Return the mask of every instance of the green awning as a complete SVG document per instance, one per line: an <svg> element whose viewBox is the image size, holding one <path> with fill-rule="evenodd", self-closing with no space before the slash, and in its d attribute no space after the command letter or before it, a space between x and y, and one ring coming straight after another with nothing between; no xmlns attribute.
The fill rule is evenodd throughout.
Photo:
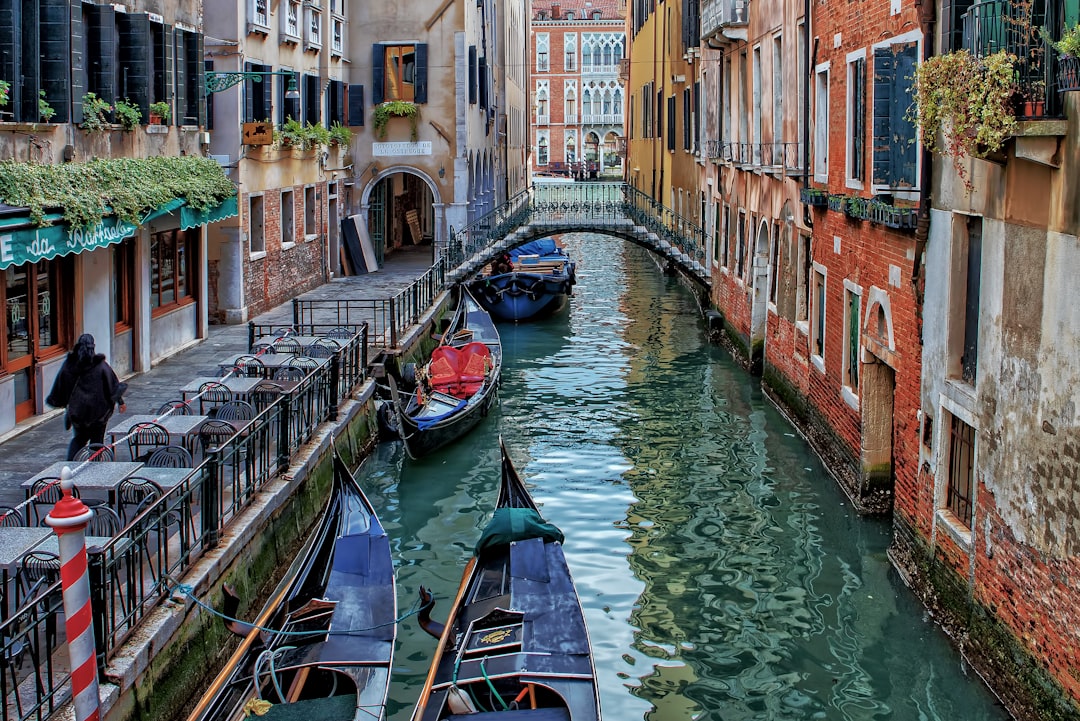
<svg viewBox="0 0 1080 721"><path fill-rule="evenodd" d="M112 216L106 217L91 229L71 228L59 213L45 216L52 225L38 226L30 224L28 215L19 215L0 219L0 269L95 249L118 243L134 234L139 226L119 220ZM183 199L176 199L146 214L143 223L179 210L180 228L184 230L204 224L236 216L238 212L237 196L232 196L215 207L201 212L188 207Z"/></svg>

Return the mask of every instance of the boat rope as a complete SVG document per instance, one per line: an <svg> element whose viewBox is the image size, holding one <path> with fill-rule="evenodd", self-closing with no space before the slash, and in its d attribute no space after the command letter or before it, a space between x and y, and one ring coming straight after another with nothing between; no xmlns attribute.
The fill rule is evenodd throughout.
<svg viewBox="0 0 1080 721"><path fill-rule="evenodd" d="M390 621L369 627L341 630L311 631L289 631L260 626L227 615L209 605L194 595L192 586L187 584L175 583L169 589L170 596L178 592L194 601L197 606L226 621L241 624L255 630L281 636L311 636L319 634L330 636L345 636L356 635L384 627L398 624L411 616L417 615L420 610L420 603L418 598L413 604L409 611ZM165 580L173 580L166 576Z"/></svg>
<svg viewBox="0 0 1080 721"><path fill-rule="evenodd" d="M509 706L496 689L487 672L485 665L487 656L484 656L481 660L479 666L481 673L491 692L498 701L504 710L509 710Z"/></svg>

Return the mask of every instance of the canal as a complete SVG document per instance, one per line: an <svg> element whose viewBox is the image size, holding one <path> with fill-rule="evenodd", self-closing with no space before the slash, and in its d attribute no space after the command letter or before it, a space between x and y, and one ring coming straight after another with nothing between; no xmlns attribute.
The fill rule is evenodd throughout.
<svg viewBox="0 0 1080 721"><path fill-rule="evenodd" d="M566 554L583 602L601 684L603 715L609 721L780 720L1000 721L1009 717L893 571L885 554L892 534L889 520L860 518L801 438L722 348L708 344L691 294L674 279L662 275L645 251L618 239L582 234L564 238L578 265L578 286L567 313L540 323L501 327L505 358L500 405L478 429L454 446L419 462L406 461L398 443L385 444L357 473L393 539L401 612L411 607L419 584L430 586L441 601L432 615L443 618L477 538L496 501L500 435L547 518L564 530ZM411 618L401 624L391 692L390 721L408 719L435 644Z"/></svg>

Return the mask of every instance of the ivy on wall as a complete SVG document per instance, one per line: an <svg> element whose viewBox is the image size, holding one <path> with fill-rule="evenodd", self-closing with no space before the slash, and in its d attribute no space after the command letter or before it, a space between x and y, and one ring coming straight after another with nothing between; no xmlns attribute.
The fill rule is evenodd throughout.
<svg viewBox="0 0 1080 721"><path fill-rule="evenodd" d="M70 163L46 165L25 163L8 160L0 161L0 201L12 206L29 208L32 223L47 226L46 211L59 211L72 227L90 227L100 222L104 216L112 214L121 220L138 225L147 212L176 199L184 199L193 210L205 211L236 194L236 189L215 160L198 156L98 159L83 163Z"/></svg>

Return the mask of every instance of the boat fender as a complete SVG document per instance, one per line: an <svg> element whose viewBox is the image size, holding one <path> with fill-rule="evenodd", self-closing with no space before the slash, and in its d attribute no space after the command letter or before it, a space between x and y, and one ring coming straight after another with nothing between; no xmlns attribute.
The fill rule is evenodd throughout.
<svg viewBox="0 0 1080 721"><path fill-rule="evenodd" d="M447 704L452 714L457 715L473 714L479 712L466 693L458 685L453 685L448 689L447 696Z"/></svg>
<svg viewBox="0 0 1080 721"><path fill-rule="evenodd" d="M407 363L402 366L401 375L402 384L407 388L417 385L417 368L416 363Z"/></svg>
<svg viewBox="0 0 1080 721"><path fill-rule="evenodd" d="M526 292L529 299L530 300L534 301L538 299L543 291L545 286L545 280L538 278L530 285Z"/></svg>

